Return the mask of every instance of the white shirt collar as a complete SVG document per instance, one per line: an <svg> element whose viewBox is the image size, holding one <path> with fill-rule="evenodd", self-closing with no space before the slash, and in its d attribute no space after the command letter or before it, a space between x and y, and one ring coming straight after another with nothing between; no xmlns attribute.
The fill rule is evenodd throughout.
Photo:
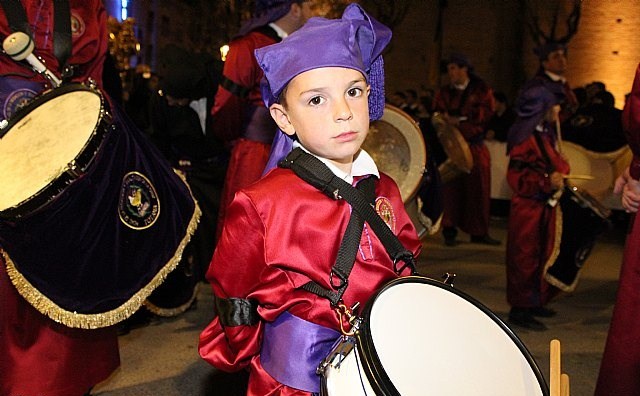
<svg viewBox="0 0 640 396"><path fill-rule="evenodd" d="M464 83L460 84L452 84L455 89L461 90L465 90L467 87L470 81L470 79L467 79Z"/></svg>
<svg viewBox="0 0 640 396"><path fill-rule="evenodd" d="M566 78L562 76L549 71L545 71L545 74L552 80L557 82L559 81L563 83L567 82L566 81Z"/></svg>
<svg viewBox="0 0 640 396"><path fill-rule="evenodd" d="M285 39L288 35L289 34L273 22L268 24L272 29L274 29L277 34L281 39Z"/></svg>
<svg viewBox="0 0 640 396"><path fill-rule="evenodd" d="M310 152L297 141L293 141L293 148L299 147L309 154L313 155L321 161L336 175L350 184L352 184L354 177L370 175L374 175L378 178L380 177L378 169L372 157L362 148L352 164L351 175L341 170L327 159L316 155Z"/></svg>

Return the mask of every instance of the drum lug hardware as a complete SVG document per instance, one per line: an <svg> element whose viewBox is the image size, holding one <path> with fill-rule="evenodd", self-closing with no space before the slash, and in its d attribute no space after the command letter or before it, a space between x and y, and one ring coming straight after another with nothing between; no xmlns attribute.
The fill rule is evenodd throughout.
<svg viewBox="0 0 640 396"><path fill-rule="evenodd" d="M79 169L74 159L73 161L69 162L65 171L67 173L74 178L78 178L83 175L82 171Z"/></svg>
<svg viewBox="0 0 640 396"><path fill-rule="evenodd" d="M325 372L327 367L333 364L336 368L340 368L341 363L348 354L352 351L355 346L355 339L351 337L346 336L342 336L340 340L323 361L319 365L316 370L317 375L323 375Z"/></svg>
<svg viewBox="0 0 640 396"><path fill-rule="evenodd" d="M443 274L441 278L443 279L443 283L447 285L452 287L454 286L454 282L457 275L455 273L451 273L447 272L448 273Z"/></svg>
<svg viewBox="0 0 640 396"><path fill-rule="evenodd" d="M115 130L115 125L112 125L113 123L113 118L110 112L107 111L103 109L104 110L101 110L102 119L104 119L107 124L111 125L113 130Z"/></svg>
<svg viewBox="0 0 640 396"><path fill-rule="evenodd" d="M2 120L0 120L0 129L3 129L7 127L8 125L8 120L4 119Z"/></svg>

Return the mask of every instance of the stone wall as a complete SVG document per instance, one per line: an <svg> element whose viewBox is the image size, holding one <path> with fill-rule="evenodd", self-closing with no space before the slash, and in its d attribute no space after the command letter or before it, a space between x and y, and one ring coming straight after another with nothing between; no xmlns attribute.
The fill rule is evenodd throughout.
<svg viewBox="0 0 640 396"><path fill-rule="evenodd" d="M443 15L443 28L441 46L442 58L453 51L465 53L473 63L477 73L498 90L504 91L509 97L514 98L523 82L535 73L539 64L533 52L534 45L525 26L525 9L522 2L513 0L449 0ZM576 87L595 81L602 81L615 96L617 107L622 108L625 95L630 89L636 67L640 59L640 37L637 30L640 25L640 0L582 0L582 14L578 31L569 44L569 67L567 76L572 86ZM436 1L414 0L412 7L400 26L395 28L392 43L385 56L387 75L387 92L412 88L416 89L434 87L446 82L446 76L438 74L440 54L434 38L438 13ZM535 13L540 16L542 29L548 32L550 19L558 0L537 0L530 2ZM565 17L571 9L571 2L563 1L557 35L565 35Z"/></svg>

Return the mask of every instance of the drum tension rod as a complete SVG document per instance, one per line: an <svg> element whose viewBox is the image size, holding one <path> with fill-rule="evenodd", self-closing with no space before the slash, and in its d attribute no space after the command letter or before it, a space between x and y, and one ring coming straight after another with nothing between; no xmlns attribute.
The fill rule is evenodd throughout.
<svg viewBox="0 0 640 396"><path fill-rule="evenodd" d="M454 286L454 282L457 275L455 273L451 273L447 272L448 273L443 274L441 278L443 279L443 283L452 287Z"/></svg>

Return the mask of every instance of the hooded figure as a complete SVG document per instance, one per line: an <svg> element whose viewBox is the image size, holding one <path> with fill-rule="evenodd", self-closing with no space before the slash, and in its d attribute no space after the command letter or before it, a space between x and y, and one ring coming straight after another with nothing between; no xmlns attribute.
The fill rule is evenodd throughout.
<svg viewBox="0 0 640 396"><path fill-rule="evenodd" d="M613 395L628 396L640 394L640 377L637 372L640 362L640 346L636 341L640 333L640 318L638 312L640 297L640 245L637 240L640 233L640 219L633 207L625 206L628 211L636 214L630 218L630 226L626 241L615 304L594 395L599 396ZM640 179L640 63L636 69L633 85L623 111L623 125L633 156L630 166L616 182L617 192L622 192L623 206L629 198L627 194L637 194L640 187L638 180ZM631 199L635 205L639 204L636 199Z"/></svg>

